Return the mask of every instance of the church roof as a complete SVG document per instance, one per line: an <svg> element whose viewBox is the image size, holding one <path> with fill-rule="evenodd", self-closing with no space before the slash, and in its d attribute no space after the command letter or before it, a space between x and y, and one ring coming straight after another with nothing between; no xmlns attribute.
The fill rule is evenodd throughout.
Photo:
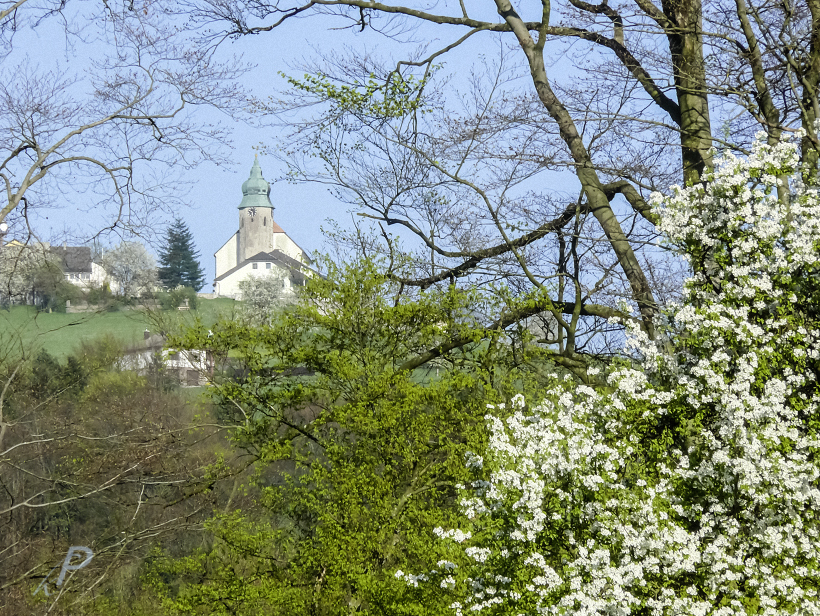
<svg viewBox="0 0 820 616"><path fill-rule="evenodd" d="M253 256L245 260L217 277L214 282L220 281L249 264L255 262L273 262L291 271L291 279L297 282L303 282L307 276L305 272L313 272L314 275L321 275L305 264L291 257L278 249L268 252L260 252Z"/></svg>
<svg viewBox="0 0 820 616"><path fill-rule="evenodd" d="M261 169L256 158L255 159L249 177L242 185L243 199L237 208L244 209L252 207L258 207L273 208L272 204L269 197L270 193L270 184L263 178Z"/></svg>

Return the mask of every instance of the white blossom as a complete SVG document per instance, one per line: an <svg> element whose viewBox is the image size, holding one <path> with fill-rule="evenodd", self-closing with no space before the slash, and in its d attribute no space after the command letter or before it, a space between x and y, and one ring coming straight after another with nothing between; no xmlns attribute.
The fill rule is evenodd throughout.
<svg viewBox="0 0 820 616"><path fill-rule="evenodd" d="M640 609L654 615L742 615L753 607L762 615L820 614L820 442L806 420L820 412L816 375L820 373L820 289L820 194L801 180L795 141L771 147L760 140L747 160L727 153L705 185L673 189L670 196L655 194L650 201L660 217L658 228L693 266L693 275L685 285L683 302L669 314L667 337L656 342L632 327L628 347L641 358L641 366L610 371L606 378L612 390L605 395L563 380L538 404L515 397L505 418L487 414L490 437L487 451L466 460L492 461L490 480L463 489L461 507L476 533L436 528L435 535L463 544L464 564L437 579L441 587L460 596L451 606L456 614L482 612L518 614L517 605L537 606L526 614L629 615ZM680 422L675 442L651 469L642 469L636 455L645 426L660 425L669 417ZM787 204L778 199L777 187L785 182L792 196ZM396 574L413 586L425 577ZM516 583L505 574L515 570Z"/></svg>

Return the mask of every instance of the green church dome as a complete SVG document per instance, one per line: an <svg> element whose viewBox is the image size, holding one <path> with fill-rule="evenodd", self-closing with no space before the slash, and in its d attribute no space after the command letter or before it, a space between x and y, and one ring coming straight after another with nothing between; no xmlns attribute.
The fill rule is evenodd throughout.
<svg viewBox="0 0 820 616"><path fill-rule="evenodd" d="M273 207L269 197L270 191L270 184L263 178L261 169L256 158L255 159L249 177L242 185L243 199L237 208L244 209L254 207L260 207L271 208Z"/></svg>

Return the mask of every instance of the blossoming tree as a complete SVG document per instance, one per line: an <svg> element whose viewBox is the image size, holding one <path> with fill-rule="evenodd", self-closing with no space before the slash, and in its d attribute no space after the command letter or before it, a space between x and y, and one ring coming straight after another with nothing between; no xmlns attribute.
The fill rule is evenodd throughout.
<svg viewBox="0 0 820 616"><path fill-rule="evenodd" d="M468 462L490 476L462 490L463 523L459 529L436 531L450 551L434 572L396 573L422 592L449 593L454 613L555 614L820 614L820 511L817 377L820 365L820 193L802 180L795 145L757 145L747 160L726 155L706 184L674 189L671 198L656 196L654 205L669 244L689 260L693 273L686 285L683 303L668 315L667 341L650 342L638 329L632 332L634 360L612 368L597 389L557 381L550 395L532 407L521 396L513 400L516 411L504 421L488 414L493 437L483 458L474 455Z"/></svg>

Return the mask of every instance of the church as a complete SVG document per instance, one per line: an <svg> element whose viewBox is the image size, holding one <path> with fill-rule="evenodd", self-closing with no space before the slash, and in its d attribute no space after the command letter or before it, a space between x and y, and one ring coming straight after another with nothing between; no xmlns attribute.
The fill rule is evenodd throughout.
<svg viewBox="0 0 820 616"><path fill-rule="evenodd" d="M306 278L317 274L311 267L313 261L305 251L293 241L273 219L274 208L270 199L270 184L263 178L261 168L255 158L249 177L242 185L242 200L239 205L239 229L215 254L215 269L214 292L217 297L229 297L240 299L239 282L249 276L260 277L271 274L275 270L283 271L285 289L303 285Z"/></svg>

